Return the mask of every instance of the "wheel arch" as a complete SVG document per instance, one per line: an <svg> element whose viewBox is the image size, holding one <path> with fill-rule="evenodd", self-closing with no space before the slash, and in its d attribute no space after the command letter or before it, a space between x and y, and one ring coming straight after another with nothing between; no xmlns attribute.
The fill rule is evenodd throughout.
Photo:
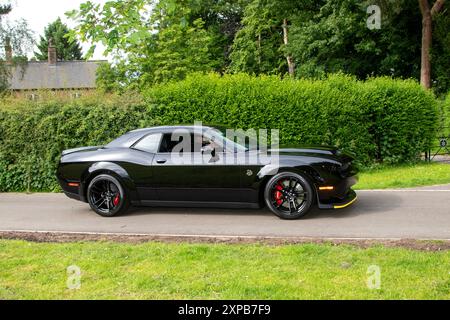
<svg viewBox="0 0 450 320"><path fill-rule="evenodd" d="M260 205L265 206L264 196L264 192L267 184L272 177L280 173L286 172L290 172L302 175L306 179L308 180L314 193L313 200L314 198L314 204L317 200L317 183L321 180L319 173L315 169L310 166L306 165L300 165L298 166L280 166L276 168L272 167L272 168L263 167L258 174L260 180L260 184L258 192Z"/></svg>
<svg viewBox="0 0 450 320"><path fill-rule="evenodd" d="M116 163L110 162L97 162L89 166L82 175L80 187L81 187L80 194L85 202L87 202L87 190L90 182L97 176L103 174L107 174L112 176L116 178L121 183L128 193L132 200L137 200L137 193L135 185L133 181L128 173L123 167Z"/></svg>

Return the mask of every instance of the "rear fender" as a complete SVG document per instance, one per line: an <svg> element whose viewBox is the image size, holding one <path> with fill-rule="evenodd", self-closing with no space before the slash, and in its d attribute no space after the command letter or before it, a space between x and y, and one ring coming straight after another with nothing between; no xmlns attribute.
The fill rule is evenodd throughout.
<svg viewBox="0 0 450 320"><path fill-rule="evenodd" d="M133 181L126 170L118 164L110 162L98 162L91 165L85 172L82 177L80 186L81 188L80 192L83 201L87 202L86 193L87 195L87 189L91 180L96 176L100 174L108 174L117 177L129 193L130 199L132 201L138 200L138 197L135 185Z"/></svg>

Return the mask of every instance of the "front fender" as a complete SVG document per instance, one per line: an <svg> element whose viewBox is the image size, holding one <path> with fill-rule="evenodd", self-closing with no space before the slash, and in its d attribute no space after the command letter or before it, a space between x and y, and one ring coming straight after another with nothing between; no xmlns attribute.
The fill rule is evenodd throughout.
<svg viewBox="0 0 450 320"><path fill-rule="evenodd" d="M266 178L271 177L281 172L291 171L297 173L302 173L307 174L312 181L311 182L315 184L320 183L322 179L317 171L313 167L306 164L300 164L297 162L281 162L278 164L270 164L263 166L257 174L258 180L262 180Z"/></svg>
<svg viewBox="0 0 450 320"><path fill-rule="evenodd" d="M132 201L138 200L138 196L135 185L133 181L126 170L121 166L115 163L109 162L98 162L92 164L84 173L81 179L80 192L83 201L87 202L86 194L88 186L91 180L96 176L100 174L109 174L115 176L121 182L126 189L129 194L131 202Z"/></svg>

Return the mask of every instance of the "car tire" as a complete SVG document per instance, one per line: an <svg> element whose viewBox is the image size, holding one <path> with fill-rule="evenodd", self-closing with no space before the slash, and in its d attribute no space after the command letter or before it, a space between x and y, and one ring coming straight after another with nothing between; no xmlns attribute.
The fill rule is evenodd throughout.
<svg viewBox="0 0 450 320"><path fill-rule="evenodd" d="M309 212L314 200L314 193L312 185L306 177L300 174L289 172L282 172L272 177L265 186L264 195L264 199L267 206L273 213L282 219L292 220L302 218Z"/></svg>
<svg viewBox="0 0 450 320"><path fill-rule="evenodd" d="M128 210L130 203L126 190L122 185L119 180L112 176L107 174L102 174L93 178L88 187L87 192L87 199L92 210L104 217L113 217L124 213Z"/></svg>

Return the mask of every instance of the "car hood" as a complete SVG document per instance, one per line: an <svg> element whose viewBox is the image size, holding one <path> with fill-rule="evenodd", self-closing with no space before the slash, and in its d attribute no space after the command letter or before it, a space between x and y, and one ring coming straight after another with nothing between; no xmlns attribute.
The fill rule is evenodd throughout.
<svg viewBox="0 0 450 320"><path fill-rule="evenodd" d="M303 153L301 154L307 153L320 154L329 155L333 155L337 156L341 154L341 153L336 147L326 146L295 146L297 147L292 147L286 148L282 147L278 149L271 149L271 151L279 152L281 154L288 154Z"/></svg>
<svg viewBox="0 0 450 320"><path fill-rule="evenodd" d="M270 149L270 152L277 152L281 156L292 156L321 157L329 159L336 160L341 162L344 161L346 162L354 160L354 157L345 153L341 152L338 148L330 146L299 146L295 147L274 149Z"/></svg>

